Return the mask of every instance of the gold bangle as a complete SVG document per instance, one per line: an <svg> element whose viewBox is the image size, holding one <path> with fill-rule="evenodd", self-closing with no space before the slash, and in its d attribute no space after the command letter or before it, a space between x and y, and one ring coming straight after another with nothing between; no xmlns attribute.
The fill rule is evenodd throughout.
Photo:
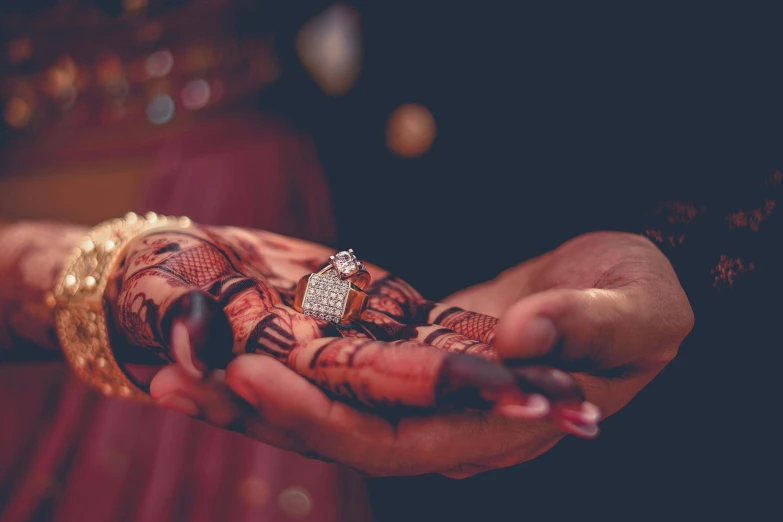
<svg viewBox="0 0 783 522"><path fill-rule="evenodd" d="M104 222L93 228L69 258L53 292L53 302L57 335L66 358L72 368L84 381L100 390L104 395L148 401L150 396L134 384L118 363L111 350L104 300L104 293L108 282L125 248L132 239L149 230L166 228L181 229L189 227L192 223L188 217L167 217L150 212L142 216L130 212L123 218Z"/></svg>

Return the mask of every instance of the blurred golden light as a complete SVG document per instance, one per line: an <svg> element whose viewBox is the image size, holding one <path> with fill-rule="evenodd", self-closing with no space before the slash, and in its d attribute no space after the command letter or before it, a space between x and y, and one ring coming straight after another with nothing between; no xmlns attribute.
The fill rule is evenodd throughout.
<svg viewBox="0 0 783 522"><path fill-rule="evenodd" d="M30 122L32 115L32 108L28 102L22 98L14 97L9 100L5 106L4 117L5 122L10 126L16 128L23 128Z"/></svg>
<svg viewBox="0 0 783 522"><path fill-rule="evenodd" d="M123 76L123 67L120 59L114 52L105 52L100 57L96 66L96 75L99 81L103 85L108 84Z"/></svg>
<svg viewBox="0 0 783 522"><path fill-rule="evenodd" d="M160 125L167 123L173 118L175 110L175 104L172 98L167 95L157 95L151 99L147 107L146 112L148 118L153 124Z"/></svg>
<svg viewBox="0 0 783 522"><path fill-rule="evenodd" d="M7 55L9 60L12 64L17 65L26 62L32 56L33 46L30 38L22 37L12 40L9 44L7 50Z"/></svg>
<svg viewBox="0 0 783 522"><path fill-rule="evenodd" d="M338 96L346 93L356 82L361 68L362 46L359 16L355 10L343 4L334 4L305 24L298 33L296 40L296 48L303 65L323 91L332 96Z"/></svg>
<svg viewBox="0 0 783 522"><path fill-rule="evenodd" d="M185 107L190 110L197 110L203 107L209 102L211 90L208 82L203 79L198 79L190 81L186 84L181 93L182 102Z"/></svg>
<svg viewBox="0 0 783 522"><path fill-rule="evenodd" d="M418 104L404 104L397 108L391 115L388 121L386 131L386 140L388 148L398 155L405 158L414 158L420 156L430 149L436 136L436 127L434 118L427 108Z"/></svg>
<svg viewBox="0 0 783 522"><path fill-rule="evenodd" d="M145 68L148 75L152 77L163 77L170 73L173 67L174 59L171 52L167 50L163 50L155 52L148 57L145 63Z"/></svg>
<svg viewBox="0 0 783 522"><path fill-rule="evenodd" d="M74 89L74 85L77 75L77 68L73 59L69 56L63 56L55 66L49 68L47 72L45 88L46 92L54 97L61 97L69 95L70 91Z"/></svg>
<svg viewBox="0 0 783 522"><path fill-rule="evenodd" d="M137 11L147 6L148 0L123 0L123 7L126 12L130 12Z"/></svg>

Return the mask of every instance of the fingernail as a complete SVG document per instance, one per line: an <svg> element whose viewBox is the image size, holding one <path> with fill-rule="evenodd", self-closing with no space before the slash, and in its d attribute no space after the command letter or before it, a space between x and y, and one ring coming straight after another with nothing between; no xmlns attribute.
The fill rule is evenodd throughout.
<svg viewBox="0 0 783 522"><path fill-rule="evenodd" d="M522 332L518 342L523 346L519 348L524 349L529 346L538 349L547 349L553 346L557 340L558 334L554 324L550 319L543 317L536 317L530 320Z"/></svg>
<svg viewBox="0 0 783 522"><path fill-rule="evenodd" d="M529 419L542 418L548 414L550 410L550 405L548 400L542 396L537 394L533 394L528 396L525 404L501 404L494 407L495 411L508 418Z"/></svg>
<svg viewBox="0 0 783 522"><path fill-rule="evenodd" d="M590 402L586 401L582 405L582 418L587 422L596 423L600 420L601 416L600 408L596 405Z"/></svg>
<svg viewBox="0 0 783 522"><path fill-rule="evenodd" d="M569 374L558 369L545 366L517 366L510 368L516 377L518 387L528 393L544 395L551 403L568 404L581 404L584 400L584 396L575 379Z"/></svg>
<svg viewBox="0 0 783 522"><path fill-rule="evenodd" d="M157 404L165 408L190 416L196 416L200 415L200 409L196 403L191 399L177 392L174 392L164 396L156 401Z"/></svg>
<svg viewBox="0 0 783 522"><path fill-rule="evenodd" d="M445 355L436 386L436 395L438 402L441 406L475 407L484 408L492 403L501 402L504 395L518 396L520 392L516 389L514 377L510 371L499 364L473 356L453 353L449 353Z"/></svg>
<svg viewBox="0 0 783 522"><path fill-rule="evenodd" d="M189 358L194 368L202 372L214 368L225 369L233 357L233 331L224 311L219 303L215 299L201 291L194 290L181 295L167 310L161 322L161 332L163 336L169 335L170 340L176 323L183 323L187 328L190 354Z"/></svg>
<svg viewBox="0 0 783 522"><path fill-rule="evenodd" d="M203 378L205 366L195 357L194 350L186 324L178 321L172 326L171 335L171 345L173 354L175 359L186 372L197 379Z"/></svg>
<svg viewBox="0 0 783 522"><path fill-rule="evenodd" d="M563 427L570 433L585 438L595 438L599 432L598 426L592 423L588 424L579 424L564 419L561 422Z"/></svg>
<svg viewBox="0 0 783 522"><path fill-rule="evenodd" d="M243 383L239 384L235 384L231 386L233 390L236 394L247 402L247 403L256 408L260 406L260 401L254 390L251 386L250 386Z"/></svg>
<svg viewBox="0 0 783 522"><path fill-rule="evenodd" d="M571 421L582 424L594 424L598 422L601 416L600 409L594 404L587 401L583 401L578 409L574 409L566 407L561 408L559 412L560 416L567 421Z"/></svg>

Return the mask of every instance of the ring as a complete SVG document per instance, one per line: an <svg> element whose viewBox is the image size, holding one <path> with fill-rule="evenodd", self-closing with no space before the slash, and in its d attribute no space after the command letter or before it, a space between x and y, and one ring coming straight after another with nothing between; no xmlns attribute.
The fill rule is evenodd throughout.
<svg viewBox="0 0 783 522"><path fill-rule="evenodd" d="M362 290L368 286L371 280L371 276L363 264L356 256L352 249L340 252L330 257L330 262L317 274L321 275L336 275L339 279L348 281L352 283Z"/></svg>
<svg viewBox="0 0 783 522"><path fill-rule="evenodd" d="M352 250L347 250L330 257L330 263L319 272L310 274L301 278L297 285L294 302L294 308L297 312L344 326L361 318L361 314L367 306L368 296L363 290L370 281L370 276L363 265L356 257Z"/></svg>

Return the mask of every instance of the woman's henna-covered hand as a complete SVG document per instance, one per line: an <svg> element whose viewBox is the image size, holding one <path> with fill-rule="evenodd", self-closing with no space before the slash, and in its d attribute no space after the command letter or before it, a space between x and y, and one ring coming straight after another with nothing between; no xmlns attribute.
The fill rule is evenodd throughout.
<svg viewBox="0 0 783 522"><path fill-rule="evenodd" d="M598 413L585 400L575 381L562 372L546 367L507 368L497 363L497 356L491 346L497 319L424 300L410 285L371 265L367 267L373 276L368 309L356 329L344 330L322 320L300 314L291 307L296 283L303 274L320 270L331 251L325 247L264 232L227 228L195 227L186 231L155 231L138 238L128 250L116 275L110 298L117 327L131 345L144 347L165 362L178 362L158 373L151 383L151 392L157 399L170 394L173 382L190 377L192 389L214 388L225 375L209 370L228 368L229 382L260 364L268 364L274 359L297 374L285 378L303 380L292 389L308 386L326 402L338 397L355 407L383 414L387 418L426 412L475 408L518 420L549 416L556 425L565 426L565 418L583 419L566 430L584 437L595 436ZM220 419L235 427L237 408L225 404ZM211 393L228 399L230 393L213 389ZM200 412L205 418L219 424L212 416Z"/></svg>

